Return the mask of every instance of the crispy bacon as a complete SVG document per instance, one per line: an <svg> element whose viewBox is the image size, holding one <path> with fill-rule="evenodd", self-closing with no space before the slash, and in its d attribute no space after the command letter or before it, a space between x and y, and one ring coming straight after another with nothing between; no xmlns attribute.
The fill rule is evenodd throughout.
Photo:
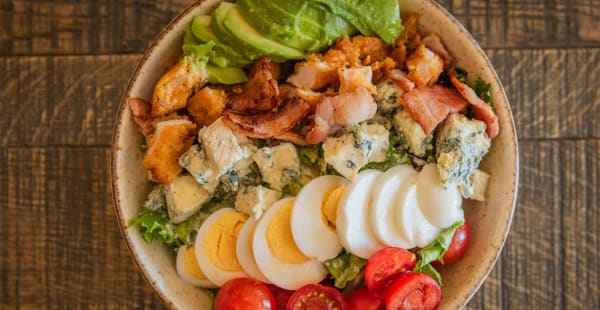
<svg viewBox="0 0 600 310"><path fill-rule="evenodd" d="M458 91L470 104L475 118L486 123L487 128L486 132L490 138L496 137L499 133L499 123L498 118L490 106L480 98L477 95L469 86L459 81L455 74L454 70L449 70L450 81Z"/></svg>
<svg viewBox="0 0 600 310"><path fill-rule="evenodd" d="M223 115L223 120L228 127L241 132L252 138L262 138L264 139L276 137L288 131L303 120L311 110L311 106L303 100L297 97L293 97L285 100L277 109L261 114L239 114L239 112L231 109L225 109Z"/></svg>
<svg viewBox="0 0 600 310"><path fill-rule="evenodd" d="M437 35L433 33L422 39L422 43L429 49L435 53L443 59L444 64L444 68L448 68L453 64L454 58L448 53L440 39Z"/></svg>
<svg viewBox="0 0 600 310"><path fill-rule="evenodd" d="M305 137L298 133L291 131L287 131L273 138L293 143L297 145L305 146L308 145L306 141Z"/></svg>
<svg viewBox="0 0 600 310"><path fill-rule="evenodd" d="M140 98L136 97L130 97L127 99L127 103L133 115L134 120L139 127L143 134L147 137L153 133L154 129L152 122L151 111L151 107L150 103Z"/></svg>
<svg viewBox="0 0 600 310"><path fill-rule="evenodd" d="M454 89L438 85L420 87L406 93L402 96L404 100L403 104L405 108L410 114L412 118L420 124L426 134L430 134L440 122L444 120L449 113L459 112L464 110L469 103L457 93Z"/></svg>
<svg viewBox="0 0 600 310"><path fill-rule="evenodd" d="M232 110L240 112L259 112L268 111L276 107L278 103L279 90L277 81L274 77L271 62L268 57L261 57L252 67L249 74L249 80L244 84L242 92L231 96L228 106Z"/></svg>

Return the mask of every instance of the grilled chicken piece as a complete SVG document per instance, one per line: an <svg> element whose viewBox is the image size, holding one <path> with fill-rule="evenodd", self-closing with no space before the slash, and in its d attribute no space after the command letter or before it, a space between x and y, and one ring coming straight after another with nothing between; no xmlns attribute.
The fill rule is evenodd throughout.
<svg viewBox="0 0 600 310"><path fill-rule="evenodd" d="M174 119L161 122L156 125L156 129L142 162L142 166L150 171L153 179L164 185L171 183L179 174L182 169L178 161L181 154L190 147L197 132L197 126L190 121L183 119Z"/></svg>
<svg viewBox="0 0 600 310"><path fill-rule="evenodd" d="M324 59L320 54L312 54L308 56L307 60L296 64L295 71L293 74L288 77L287 81L291 84L299 88L303 88L313 90L318 90L326 87L338 81L338 75L337 71L338 67L333 64L326 61Z"/></svg>
<svg viewBox="0 0 600 310"><path fill-rule="evenodd" d="M200 127L207 126L213 123L222 113L225 107L227 100L227 94L225 90L206 86L196 93L188 100L187 107L188 112Z"/></svg>
<svg viewBox="0 0 600 310"><path fill-rule="evenodd" d="M486 130L487 135L491 138L495 138L499 133L499 122L497 116L492 109L491 106L478 97L474 90L467 85L458 80L455 74L454 70L450 70L449 74L451 82L462 96L469 102L475 118L485 123L487 127Z"/></svg>
<svg viewBox="0 0 600 310"><path fill-rule="evenodd" d="M448 52L445 48L439 37L435 34L431 34L422 39L422 43L429 49L435 53L443 59L445 69L449 68L453 64L454 59Z"/></svg>
<svg viewBox="0 0 600 310"><path fill-rule="evenodd" d="M204 63L196 61L194 57L186 57L180 62L163 75L156 85L153 92L151 115L154 117L165 115L178 110L185 108L189 97L197 90L201 88L206 82L207 75Z"/></svg>
<svg viewBox="0 0 600 310"><path fill-rule="evenodd" d="M406 66L408 70L408 78L414 82L417 87L430 86L436 82L439 76L443 72L444 64L442 58L430 50L422 43L408 58L406 61Z"/></svg>

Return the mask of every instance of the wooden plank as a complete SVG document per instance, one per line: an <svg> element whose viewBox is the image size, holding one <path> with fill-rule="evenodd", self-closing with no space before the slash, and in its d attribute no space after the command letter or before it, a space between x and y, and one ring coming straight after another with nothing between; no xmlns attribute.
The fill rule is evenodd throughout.
<svg viewBox="0 0 600 310"><path fill-rule="evenodd" d="M0 55L29 55L74 54L133 53L141 53L157 35L170 19L192 2L191 0L170 0L166 1L140 0L113 1L109 0L91 1L64 1L2 0L0 4Z"/></svg>
<svg viewBox="0 0 600 310"><path fill-rule="evenodd" d="M500 309L562 309L563 299L561 295L562 283L562 268L561 259L562 255L561 224L561 186L565 186L561 181L560 143L556 141L535 141L529 140L520 142L520 185L517 205L510 234L503 251L503 258L500 263L502 288Z"/></svg>
<svg viewBox="0 0 600 310"><path fill-rule="evenodd" d="M7 201L1 209L2 215L0 233L3 237L1 262L0 307L44 308L49 306L58 309L64 309L77 305L84 308L101 306L107 308L160 308L160 303L140 276L125 247L115 219L110 191L108 170L110 151L107 147L95 148L1 148L0 152L5 171L0 180L3 192L2 199Z"/></svg>
<svg viewBox="0 0 600 310"><path fill-rule="evenodd" d="M600 35L597 30L600 26L600 8L594 1L584 0L570 0L566 1L556 0L498 0L478 1L456 0L443 0L438 1L449 10L470 31L483 47L491 48L556 47L600 47Z"/></svg>
<svg viewBox="0 0 600 310"><path fill-rule="evenodd" d="M577 140L575 141L561 141L560 145L561 149L560 160L562 166L560 176L562 186L561 195L562 242L563 246L561 250L563 282L563 289L562 293L566 309L600 309L600 257L599 253L600 247L600 196L600 140Z"/></svg>
<svg viewBox="0 0 600 310"><path fill-rule="evenodd" d="M0 58L0 80L9 81L0 92L4 101L0 108L0 132L7 133L0 137L0 146L87 145L109 145L113 127L114 117L123 91L140 55L125 55L115 56L101 55L97 56L14 57ZM600 100L600 92L596 79L600 72L600 49L516 50L502 50L487 50L504 84L514 113L519 137L527 139L538 138L542 139L568 137L600 138Z"/></svg>
<svg viewBox="0 0 600 310"><path fill-rule="evenodd" d="M108 0L92 1L10 0L2 0L0 4L0 55L41 55L74 54L142 53L151 41L172 17L192 2L191 0L171 0L167 1L137 0L113 1ZM600 26L600 8L590 0L550 1L541 0L507 1L498 0L480 1L446 0L440 2L454 14L474 35L484 47L493 48L522 47L579 47L600 46L600 34L596 31Z"/></svg>
<svg viewBox="0 0 600 310"><path fill-rule="evenodd" d="M596 120L600 119L600 91L597 78L600 74L600 49L586 49L510 50L503 49L499 50L486 50L502 81L510 101L519 137L523 139L552 139L568 137L589 138L600 138L600 123Z"/></svg>
<svg viewBox="0 0 600 310"><path fill-rule="evenodd" d="M80 145L109 145L116 113L123 92L135 65L139 59L139 55L109 56L21 57L0 58L0 80L7 82L0 91L3 103L0 107L0 132L4 133L0 139L0 146Z"/></svg>
<svg viewBox="0 0 600 310"><path fill-rule="evenodd" d="M501 256L496 263L493 269L490 273L488 277L475 295L467 305L466 309L503 309L502 304L502 282L501 284L502 275L501 262L504 256Z"/></svg>

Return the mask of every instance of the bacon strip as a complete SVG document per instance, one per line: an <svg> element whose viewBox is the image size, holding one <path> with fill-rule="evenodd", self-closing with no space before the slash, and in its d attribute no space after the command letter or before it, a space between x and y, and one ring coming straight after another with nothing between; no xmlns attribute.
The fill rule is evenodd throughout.
<svg viewBox="0 0 600 310"><path fill-rule="evenodd" d="M151 104L143 99L136 97L130 97L127 99L127 103L133 115L134 120L139 127L143 134L147 137L154 132L154 127L152 123L151 110Z"/></svg>
<svg viewBox="0 0 600 310"><path fill-rule="evenodd" d="M416 88L408 92L403 95L405 109L409 112L412 118L420 124L426 134L430 134L437 126L441 122L446 118L448 114L463 111L469 103L463 98L454 89L435 84L437 85L427 86L420 88Z"/></svg>
<svg viewBox="0 0 600 310"><path fill-rule="evenodd" d="M454 70L450 70L449 73L451 83L453 84L458 91L470 104L475 118L484 122L487 126L486 133L491 138L495 138L499 133L499 123L497 115L495 114L490 105L485 102L480 98L477 95L469 86L459 81L455 74Z"/></svg>
<svg viewBox="0 0 600 310"><path fill-rule="evenodd" d="M286 99L276 110L261 114L248 115L240 114L236 111L229 109L225 109L223 116L223 120L228 127L241 132L252 138L262 138L264 139L276 137L288 131L303 120L307 116L311 110L311 106L303 100L297 97Z"/></svg>
<svg viewBox="0 0 600 310"><path fill-rule="evenodd" d="M249 80L244 84L242 93L231 96L229 104L230 109L240 112L247 112L251 111L256 112L268 111L277 106L279 94L278 82L273 75L273 67L269 58L265 57L261 57L253 66L250 71Z"/></svg>

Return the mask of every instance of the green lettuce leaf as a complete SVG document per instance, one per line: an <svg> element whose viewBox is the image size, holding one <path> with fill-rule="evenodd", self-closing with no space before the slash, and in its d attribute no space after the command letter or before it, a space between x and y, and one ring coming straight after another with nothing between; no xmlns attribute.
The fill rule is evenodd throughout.
<svg viewBox="0 0 600 310"><path fill-rule="evenodd" d="M173 225L168 222L168 216L165 209L151 210L146 208L142 208L137 217L133 219L128 223L131 225L139 225L142 236L147 242L152 242L153 240L157 240L166 245L171 247L176 248L185 243L181 240L178 235L174 230Z"/></svg>
<svg viewBox="0 0 600 310"><path fill-rule="evenodd" d="M352 282L360 273L360 272L365 265L367 260L363 259L345 251L343 251L340 255L330 260L324 262L324 265L327 270L333 277L335 281L334 284L335 287L342 289L348 284Z"/></svg>
<svg viewBox="0 0 600 310"><path fill-rule="evenodd" d="M442 286L442 279L438 272L430 264L437 260L443 261L443 257L450 245L456 229L464 224L464 221L458 221L449 227L445 228L432 243L416 252L417 262L414 271L424 273L433 277Z"/></svg>

